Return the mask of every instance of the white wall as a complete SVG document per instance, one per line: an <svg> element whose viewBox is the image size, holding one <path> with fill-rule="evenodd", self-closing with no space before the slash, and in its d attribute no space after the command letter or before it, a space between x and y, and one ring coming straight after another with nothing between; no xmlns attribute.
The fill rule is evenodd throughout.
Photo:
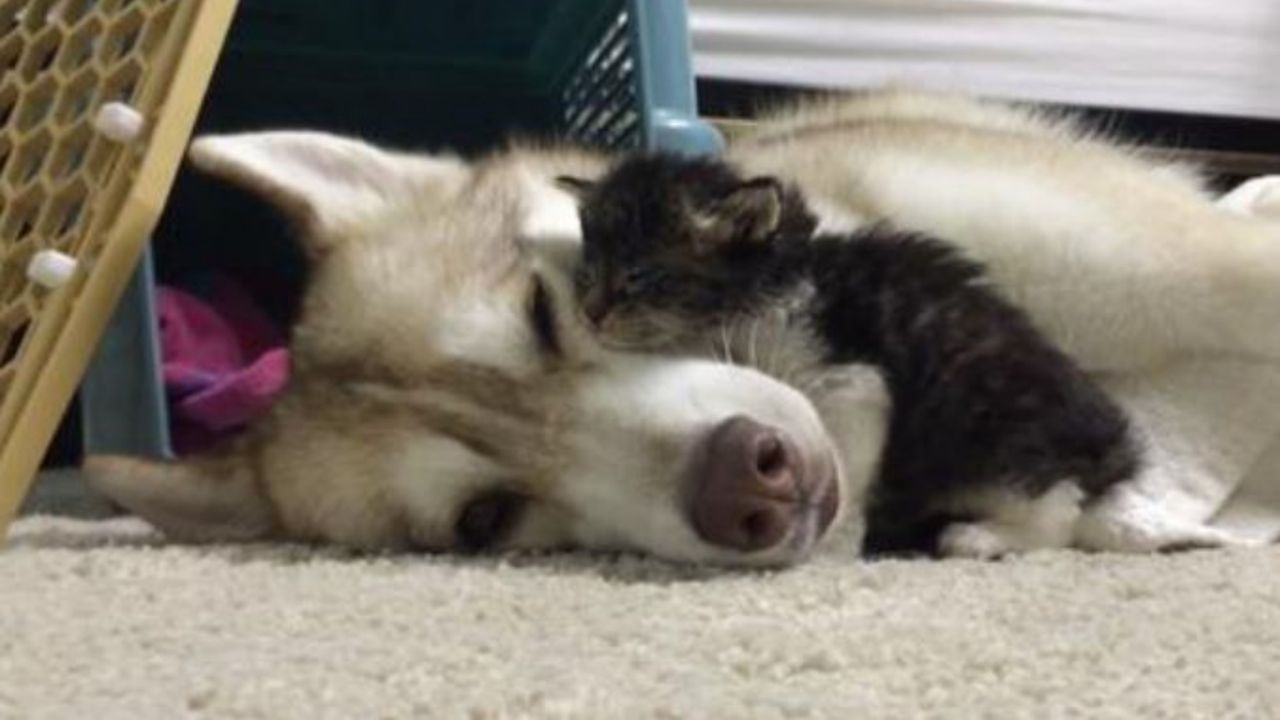
<svg viewBox="0 0 1280 720"><path fill-rule="evenodd" d="M986 95L1060 102L1280 119L1280 0L690 0L696 71L705 76L816 86L864 86L892 81L959 89Z"/></svg>

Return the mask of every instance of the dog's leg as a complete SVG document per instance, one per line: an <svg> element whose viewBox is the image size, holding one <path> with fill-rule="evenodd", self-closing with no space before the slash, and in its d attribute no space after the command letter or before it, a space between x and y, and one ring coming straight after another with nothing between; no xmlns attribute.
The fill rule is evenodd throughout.
<svg viewBox="0 0 1280 720"><path fill-rule="evenodd" d="M1249 539L1209 526L1212 519L1280 433L1280 366L1236 360L1186 361L1157 373L1101 378L1099 383L1126 409L1143 449L1143 466L1135 477L1115 487L1087 507L1077 529L1075 543L1084 549L1143 552L1192 547L1250 544Z"/></svg>
<svg viewBox="0 0 1280 720"><path fill-rule="evenodd" d="M1075 529L1073 544L1082 549L1113 552L1142 553L1207 548L1257 545L1254 541L1210 526L1179 514L1160 498L1154 498L1144 494L1138 486L1126 483L1111 490L1082 515Z"/></svg>

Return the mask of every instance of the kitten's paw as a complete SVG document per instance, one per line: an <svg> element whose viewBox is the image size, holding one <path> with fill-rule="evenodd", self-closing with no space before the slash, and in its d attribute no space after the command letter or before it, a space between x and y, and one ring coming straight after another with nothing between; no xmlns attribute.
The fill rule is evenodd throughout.
<svg viewBox="0 0 1280 720"><path fill-rule="evenodd" d="M1067 480L1058 483L1038 497L1028 497L1015 491L1003 490L976 494L968 498L968 506L962 509L981 520L954 523L945 528L939 538L939 551L943 556L987 559L1044 549L1058 549L1070 546L1073 529L1080 516L1083 493L1075 482Z"/></svg>
<svg viewBox="0 0 1280 720"><path fill-rule="evenodd" d="M1242 214L1280 220L1280 175L1271 175L1252 179L1243 183L1217 200L1219 206Z"/></svg>
<svg viewBox="0 0 1280 720"><path fill-rule="evenodd" d="M939 536L938 547L940 554L945 557L988 560L1001 558L1015 549L1015 545L1001 527L989 523L975 522L957 522L947 526Z"/></svg>

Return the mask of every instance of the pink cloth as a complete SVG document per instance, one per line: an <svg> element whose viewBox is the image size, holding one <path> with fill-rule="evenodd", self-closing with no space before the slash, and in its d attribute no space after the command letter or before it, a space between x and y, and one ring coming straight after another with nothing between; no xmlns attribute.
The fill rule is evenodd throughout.
<svg viewBox="0 0 1280 720"><path fill-rule="evenodd" d="M283 336L240 286L225 278L215 277L205 298L169 287L156 288L164 382L169 402L174 450L180 454L199 450L236 431L268 409L286 385L289 375L289 354Z"/></svg>

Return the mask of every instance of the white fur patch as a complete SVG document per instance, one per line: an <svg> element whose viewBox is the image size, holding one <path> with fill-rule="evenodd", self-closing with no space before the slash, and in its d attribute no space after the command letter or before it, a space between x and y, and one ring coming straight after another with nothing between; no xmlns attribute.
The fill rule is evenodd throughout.
<svg viewBox="0 0 1280 720"><path fill-rule="evenodd" d="M939 549L944 556L989 559L1009 554L1045 549L1057 549L1070 547L1081 511L1084 492L1073 481L1061 481L1038 498L1028 498L1013 491L988 493L976 498L966 498L966 504L972 503L987 520L955 523L944 529L939 541Z"/></svg>
<svg viewBox="0 0 1280 720"><path fill-rule="evenodd" d="M817 228L815 232L819 234L836 234L840 235L853 233L866 225L867 220L857 213L819 194L806 195L805 201L811 210L819 219Z"/></svg>
<svg viewBox="0 0 1280 720"><path fill-rule="evenodd" d="M462 362L498 368L515 377L525 377L538 369L531 330L520 309L503 304L482 304L477 302L450 315L447 323L442 322L434 328L433 344L440 355Z"/></svg>
<svg viewBox="0 0 1280 720"><path fill-rule="evenodd" d="M1243 183L1221 197L1218 202L1219 207L1244 215L1263 217L1280 220L1280 175L1272 175L1252 179Z"/></svg>
<svg viewBox="0 0 1280 720"><path fill-rule="evenodd" d="M525 192L526 212L521 224L521 234L523 238L534 240L581 239L581 231L576 200L571 194L557 187L546 178L536 176L530 173L525 176Z"/></svg>
<svg viewBox="0 0 1280 720"><path fill-rule="evenodd" d="M575 538L586 546L643 549L671 559L770 565L793 563L814 550L803 526L773 549L748 555L709 545L698 538L688 520L684 503L688 466L698 445L712 428L734 416L743 414L788 433L802 451L817 463L839 463L821 420L801 394L750 369L699 360L681 360L608 354L598 372L582 385L573 401L583 421L573 442L575 462L560 476L558 499L576 511Z"/></svg>

